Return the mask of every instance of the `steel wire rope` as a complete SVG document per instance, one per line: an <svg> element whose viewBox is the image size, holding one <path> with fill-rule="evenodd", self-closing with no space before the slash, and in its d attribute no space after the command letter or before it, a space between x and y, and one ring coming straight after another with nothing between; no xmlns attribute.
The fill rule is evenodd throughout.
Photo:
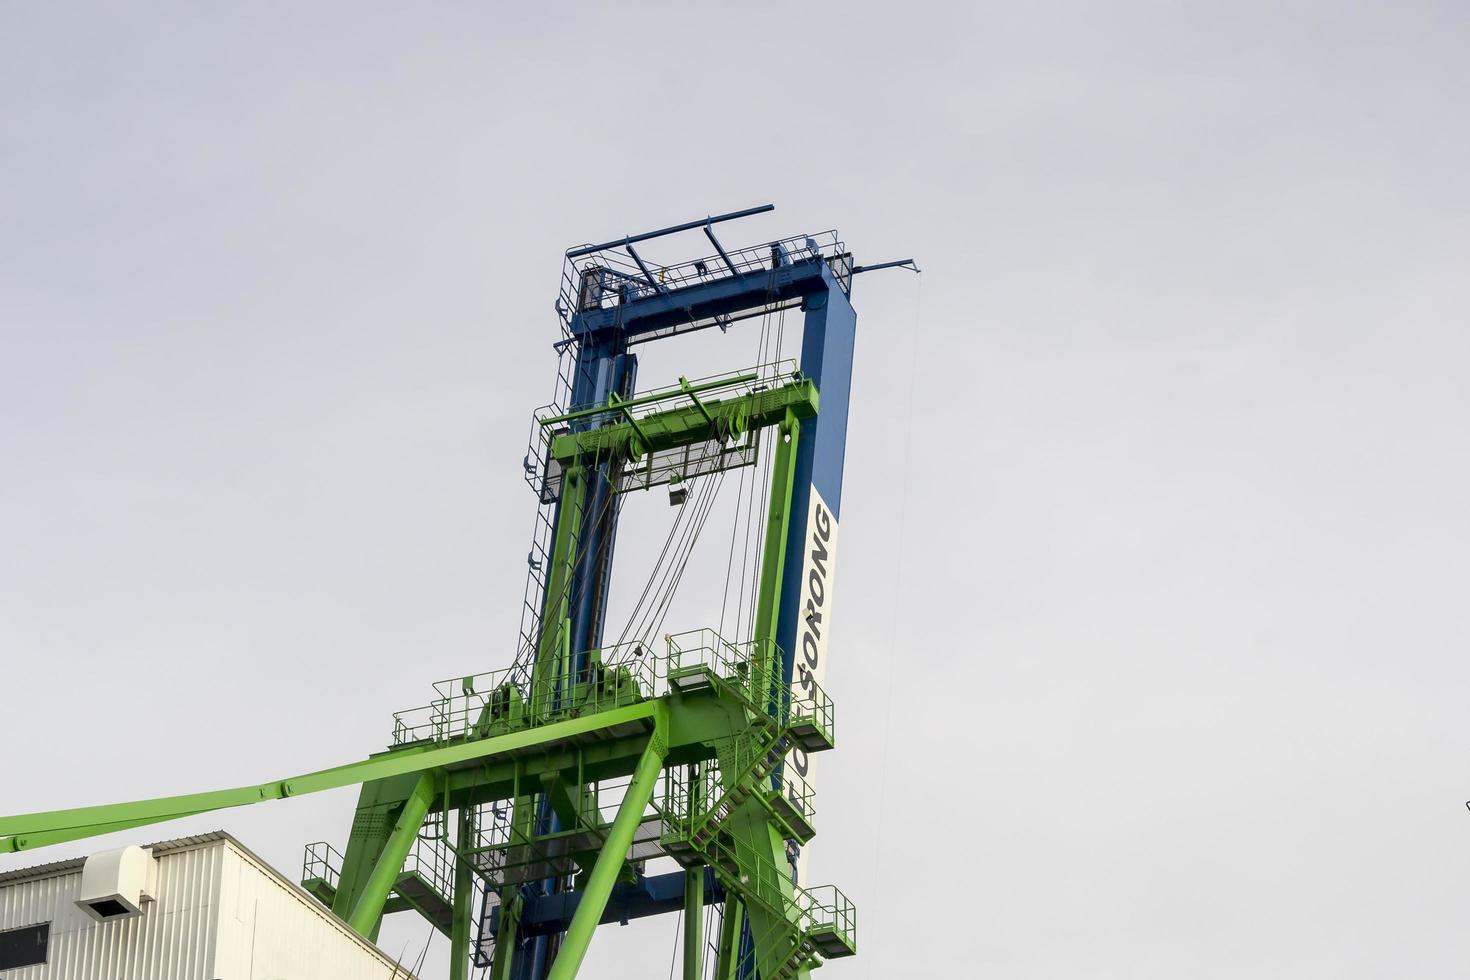
<svg viewBox="0 0 1470 980"><path fill-rule="evenodd" d="M714 921L714 915L706 915L705 920L704 951L705 951L704 975L707 979L713 974L715 967L714 961L718 954L718 946L714 941L711 935ZM720 911L720 921L723 926L724 911L725 905L722 901ZM711 951L716 955L714 957L710 956Z"/></svg>
<svg viewBox="0 0 1470 980"><path fill-rule="evenodd" d="M650 578L638 605L630 616L629 622L619 640L620 645L630 633L635 639L641 636L643 627L662 594L672 572L673 564L667 561L667 541L666 547L651 573ZM682 550L694 521L693 516L707 488L706 482L701 480L696 486L693 506L686 502L679 507L671 533L678 531L679 542L674 546L674 562L677 562L677 556ZM655 605L650 605L646 611L643 607L644 599L652 593Z"/></svg>
<svg viewBox="0 0 1470 980"><path fill-rule="evenodd" d="M686 508L680 506L671 525L663 546L641 594L629 616L628 620L619 636L617 646L621 646L626 640L644 604L658 577L669 548L683 520Z"/></svg>
<svg viewBox="0 0 1470 980"><path fill-rule="evenodd" d="M775 443L769 443L765 448L766 458L766 478L759 489L761 494L761 504L758 514L758 520L756 544L757 555L763 550L766 533L769 522L774 467ZM776 328L774 342L774 348L771 352L771 362L774 370L779 367L782 339L784 332L785 308L776 312ZM750 618L750 628L753 632L755 623L761 561L753 562L751 588L752 604ZM776 437L782 437L778 428Z"/></svg>
<svg viewBox="0 0 1470 980"><path fill-rule="evenodd" d="M745 587L750 557L750 530L756 497L761 483L765 482L762 478L768 476L761 464L762 447L757 447L751 486L751 496L746 503L745 516L745 532L742 553L741 573L739 579L739 590L736 603L735 641L739 642L745 635L742 629L745 609ZM756 363L761 366L764 362L770 315L768 309L762 316L762 323L756 350ZM738 531L740 519L738 505L734 527ZM753 622L746 625L753 628Z"/></svg>
<svg viewBox="0 0 1470 980"><path fill-rule="evenodd" d="M688 565L690 558L711 512L727 471L721 471L713 485L713 491L709 494L708 502L703 511L698 517L698 522L674 579L669 589L660 615L649 635L657 635L663 625Z"/></svg>
<svg viewBox="0 0 1470 980"><path fill-rule="evenodd" d="M735 546L738 534L740 509L745 497L745 472L746 466L742 465L740 470L733 521L732 520L730 548L727 559L727 566L724 587L722 593L722 601L719 624L719 635L723 636L727 605L729 597L731 576L734 564L733 559Z"/></svg>
<svg viewBox="0 0 1470 980"><path fill-rule="evenodd" d="M670 966L668 980L673 980L675 966L677 962L680 945L679 941L681 932L680 927L682 923L683 913L683 909L680 908L676 917L676 926L673 946L672 946Z"/></svg>
<svg viewBox="0 0 1470 980"><path fill-rule="evenodd" d="M774 443L768 440L763 448L764 462L761 471L763 478L753 490L752 506L749 512L755 515L756 536L753 551L750 542L750 520L747 521L746 549L748 555L754 555L754 560L750 562L750 601L747 613L747 631L753 634L757 613L762 550L769 510L774 454ZM755 507L755 499L758 494L759 507Z"/></svg>
<svg viewBox="0 0 1470 980"><path fill-rule="evenodd" d="M769 441L764 448L766 457L765 478L758 490L761 500L757 527L756 548L758 552L762 549L769 519L769 511L771 500L775 445ZM751 587L751 606L748 627L753 634L756 619L761 561L753 561ZM780 336L784 329L785 310L781 309L777 316L777 336L774 360L779 360Z"/></svg>
<svg viewBox="0 0 1470 980"><path fill-rule="evenodd" d="M655 600L643 617L635 634L641 642L649 642L651 636L656 634L655 622L659 612L670 602L690 553L702 527L701 514L705 512L712 495L713 481L701 480L690 519L655 592Z"/></svg>
<svg viewBox="0 0 1470 980"><path fill-rule="evenodd" d="M663 548L654 564L653 570L648 574L648 582L644 582L644 591L640 594L622 630L617 637L617 646L622 646L634 626L634 622L642 610L642 606L648 597L648 592L652 591L665 557L669 552L669 545L673 545L673 537L684 519L684 506L673 517L673 523L669 527L669 534L663 540Z"/></svg>
<svg viewBox="0 0 1470 980"><path fill-rule="evenodd" d="M412 972L415 977L419 976L430 945L437 930L433 923L429 922L429 930L422 950Z"/></svg>
<svg viewBox="0 0 1470 980"><path fill-rule="evenodd" d="M724 585L718 635L724 637L724 626L730 594L730 583L734 565L733 557L740 527L742 506L748 507L745 489L745 464L740 467L739 483L731 526L731 542L727 560L726 576ZM737 641L740 635L740 608L743 602L743 591L736 604L736 620L733 632ZM761 360L761 347L758 342L756 356L758 367ZM743 585L744 569L743 562L746 556L743 552L742 557L742 572L739 581ZM757 473L752 473L752 495L754 490ZM753 462L758 471L758 456Z"/></svg>

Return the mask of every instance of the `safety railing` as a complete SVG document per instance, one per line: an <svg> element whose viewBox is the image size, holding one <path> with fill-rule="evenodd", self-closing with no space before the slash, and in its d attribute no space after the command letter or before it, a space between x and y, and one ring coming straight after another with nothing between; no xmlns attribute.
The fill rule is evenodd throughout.
<svg viewBox="0 0 1470 980"><path fill-rule="evenodd" d="M434 891L447 900L452 896L455 858L452 849L438 839L419 837L402 866L402 872L415 874Z"/></svg>
<svg viewBox="0 0 1470 980"><path fill-rule="evenodd" d="M814 751L832 747L835 737L835 707L831 699L808 673L793 683L786 726L792 731L795 741L808 751Z"/></svg>
<svg viewBox="0 0 1470 980"><path fill-rule="evenodd" d="M791 690L773 680L781 660L780 648L771 641L731 642L708 628L667 636L661 647L634 641L589 651L569 659L574 665L565 673L529 683L517 667L435 682L435 701L394 713L393 745L485 737L566 718L633 704L703 684L718 684L741 697L755 713L770 717L774 725L795 717L817 719L830 733L833 713L829 699L814 683L793 702Z"/></svg>
<svg viewBox="0 0 1470 980"><path fill-rule="evenodd" d="M803 842L813 835L816 809L814 788L789 765L782 768L779 785L772 785L766 798L768 808Z"/></svg>
<svg viewBox="0 0 1470 980"><path fill-rule="evenodd" d="M798 925L802 932L809 936L818 935L823 932L834 933L850 951L855 952L857 932L857 911L853 903L835 885L823 885L810 888L795 887L794 891L798 913ZM834 951L829 947L825 950L829 955ZM825 944L818 943L820 949Z"/></svg>
<svg viewBox="0 0 1470 980"><path fill-rule="evenodd" d="M344 859L342 854L326 842L317 842L306 845L301 881L321 881L326 883L334 891L340 883L340 870Z"/></svg>
<svg viewBox="0 0 1470 980"><path fill-rule="evenodd" d="M785 717L789 704L789 694L781 685L773 684L774 672L781 661L780 648L772 641L730 642L712 629L706 628L668 636L667 673L670 687L687 690L686 678L704 673L721 679L753 708L770 714L779 719Z"/></svg>
<svg viewBox="0 0 1470 980"><path fill-rule="evenodd" d="M564 265L556 307L565 328L570 329L573 315L624 305L662 293L754 272L765 271L822 258L833 264L835 271L847 258L846 248L834 229L811 235L796 236L667 265L640 263L634 255L615 245L592 254L569 258Z"/></svg>
<svg viewBox="0 0 1470 980"><path fill-rule="evenodd" d="M715 761L711 760L693 767L675 766L664 769L664 784L660 812L664 819L667 833L674 836L687 836L696 822L707 814L709 806L719 799L723 791L719 767Z"/></svg>
<svg viewBox="0 0 1470 980"><path fill-rule="evenodd" d="M654 695L659 669L657 650L638 643L584 652L564 674L528 683L524 672L516 667L437 682L434 686L440 696L430 704L394 713L393 744L486 737L596 710L604 710L638 703Z"/></svg>

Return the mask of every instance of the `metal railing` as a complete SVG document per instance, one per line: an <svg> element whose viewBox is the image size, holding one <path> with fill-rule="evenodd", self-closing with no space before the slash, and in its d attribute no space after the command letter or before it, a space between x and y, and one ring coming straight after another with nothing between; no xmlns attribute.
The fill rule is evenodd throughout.
<svg viewBox="0 0 1470 980"><path fill-rule="evenodd" d="M342 854L326 842L317 842L306 845L301 881L321 880L333 889L340 885L340 870L344 859Z"/></svg>
<svg viewBox="0 0 1470 980"><path fill-rule="evenodd" d="M568 258L563 267L556 308L565 328L569 330L576 313L606 309L695 285L818 259L831 262L845 288L850 276L851 265L845 246L834 229L810 235L800 235L667 265L639 261L622 246L614 245L597 252Z"/></svg>
<svg viewBox="0 0 1470 980"><path fill-rule="evenodd" d="M769 715L778 723L792 717L816 716L830 729L833 714L830 701L816 684L793 701L791 690L772 682L781 659L779 647L769 641L731 642L708 628L665 637L662 651L657 646L634 641L588 651L570 660L578 664L559 676L528 683L524 670L515 667L436 682L433 688L439 696L427 704L394 713L393 745L483 737L588 713L634 704L681 689L681 679L702 669L755 710Z"/></svg>
<svg viewBox="0 0 1470 980"><path fill-rule="evenodd" d="M835 737L835 706L830 698L808 673L805 677L794 682L790 695L791 699L788 716L788 723L793 725L803 719L808 719L818 725L830 736Z"/></svg>
<svg viewBox="0 0 1470 980"><path fill-rule="evenodd" d="M795 887L794 891L798 913L798 926L807 936L823 929L834 931L847 940L848 945L855 947L857 931L857 911L852 902L835 885L823 885L810 888Z"/></svg>
<svg viewBox="0 0 1470 980"><path fill-rule="evenodd" d="M654 695L659 668L657 651L642 644L631 643L587 652L574 659L582 664L557 677L530 682L524 669L515 667L437 682L434 686L440 697L426 705L398 712L394 716L393 745L422 741L443 741L471 737L484 737L582 714L589 710L602 710L639 703Z"/></svg>
<svg viewBox="0 0 1470 980"><path fill-rule="evenodd" d="M420 837L415 843L403 865L402 872L415 874L447 901L451 900L453 892L455 857L452 849L439 839Z"/></svg>
<svg viewBox="0 0 1470 980"><path fill-rule="evenodd" d="M815 792L811 785L790 766L783 766L780 776L780 785L772 788L774 793L787 803L809 824L813 822L815 815Z"/></svg>

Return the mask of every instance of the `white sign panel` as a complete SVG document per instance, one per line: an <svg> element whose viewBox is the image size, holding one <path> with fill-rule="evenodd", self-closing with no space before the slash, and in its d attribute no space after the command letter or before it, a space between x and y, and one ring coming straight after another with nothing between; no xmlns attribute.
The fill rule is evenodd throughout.
<svg viewBox="0 0 1470 980"><path fill-rule="evenodd" d="M793 673L792 696L794 702L810 700L814 684L821 687L826 673L828 644L832 621L838 522L813 484L810 491L806 526ZM799 747L793 747L787 757L787 768L812 786L812 759ZM795 869L798 884L806 884L810 850L803 847Z"/></svg>

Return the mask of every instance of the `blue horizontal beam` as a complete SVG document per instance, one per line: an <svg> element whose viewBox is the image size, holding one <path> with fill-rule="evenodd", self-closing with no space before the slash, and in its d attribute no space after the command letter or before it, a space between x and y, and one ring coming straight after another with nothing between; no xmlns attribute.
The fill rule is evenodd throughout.
<svg viewBox="0 0 1470 980"><path fill-rule="evenodd" d="M615 886L599 924L625 922L638 918L679 911L683 908L685 872L675 872L641 878L635 883ZM524 900L521 918L521 934L534 936L555 934L566 930L582 897L582 892L574 891L552 895L529 897ZM706 868L704 892L706 905L724 901L724 892L710 869ZM499 908L492 915L492 930L498 930Z"/></svg>
<svg viewBox="0 0 1470 980"><path fill-rule="evenodd" d="M817 257L770 270L759 270L674 289L605 309L590 310L574 314L571 324L572 335L583 337L617 329L631 342L643 334L695 321L736 314L776 301L802 298L838 286L826 261Z"/></svg>

